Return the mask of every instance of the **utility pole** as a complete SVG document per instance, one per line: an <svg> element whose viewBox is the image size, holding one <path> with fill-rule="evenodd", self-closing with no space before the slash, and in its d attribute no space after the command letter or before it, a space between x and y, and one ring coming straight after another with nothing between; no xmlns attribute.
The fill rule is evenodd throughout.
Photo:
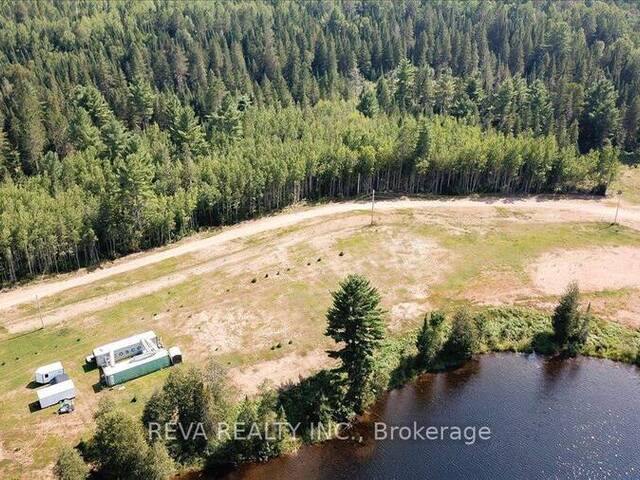
<svg viewBox="0 0 640 480"><path fill-rule="evenodd" d="M615 216L614 223L614 225L617 225L618 221L618 217L621 200L622 192L623 194L622 190L618 190L617 195L618 195L618 199Z"/></svg>
<svg viewBox="0 0 640 480"><path fill-rule="evenodd" d="M37 308L39 317L41 321L41 328L44 329L45 327L40 307L40 303L39 300L38 295L35 296L36 300Z"/></svg>
<svg viewBox="0 0 640 480"><path fill-rule="evenodd" d="M374 225L374 215L375 197L375 189L373 189L372 192L371 214L371 220L370 225Z"/></svg>

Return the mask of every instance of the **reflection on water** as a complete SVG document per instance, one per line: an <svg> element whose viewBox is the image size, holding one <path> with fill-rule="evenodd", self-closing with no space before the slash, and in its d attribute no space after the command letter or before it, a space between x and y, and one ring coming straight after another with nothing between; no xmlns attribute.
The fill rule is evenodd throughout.
<svg viewBox="0 0 640 480"><path fill-rule="evenodd" d="M532 356L503 354L484 356L452 372L424 375L410 385L390 393L381 400L354 430L363 437L363 442L333 441L302 448L297 455L279 458L262 465L248 465L225 476L225 480L292 479L385 479L398 478L458 479L640 478L640 413L640 375L635 367L587 358L560 361ZM377 420L392 425L423 425L490 426L492 439L469 446L460 441L396 440L374 441L374 424Z"/></svg>

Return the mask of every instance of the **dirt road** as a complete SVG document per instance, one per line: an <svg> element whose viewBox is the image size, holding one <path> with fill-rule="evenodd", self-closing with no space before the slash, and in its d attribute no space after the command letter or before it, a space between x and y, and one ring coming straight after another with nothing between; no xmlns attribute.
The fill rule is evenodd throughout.
<svg viewBox="0 0 640 480"><path fill-rule="evenodd" d="M221 232L210 237L195 239L188 239L175 245L149 252L128 256L114 262L103 268L91 271L83 270L57 278L40 281L24 287L17 288L0 293L0 311L12 308L18 305L51 296L72 288L86 285L119 274L128 272L172 258L191 253L219 248L227 242L294 225L315 218L371 208L368 202L344 202L325 205L245 222L225 229ZM615 214L615 205L604 199L534 197L518 198L446 198L434 200L408 199L378 201L375 206L376 211L385 211L401 209L421 209L439 211L446 209L472 211L476 209L492 209L498 207L524 211L544 211L549 217L562 216L564 221L612 221ZM640 206L625 205L620 211L619 222L635 229L640 229ZM84 311L95 308L97 301L101 309L107 307L103 300L96 300L86 303ZM153 289L162 288L172 283L169 279L166 285L156 280ZM124 294L123 298L113 295L111 300L117 302L131 296ZM141 289L139 293L148 293L149 289ZM180 279L172 275L174 282ZM23 328L30 328L28 324Z"/></svg>

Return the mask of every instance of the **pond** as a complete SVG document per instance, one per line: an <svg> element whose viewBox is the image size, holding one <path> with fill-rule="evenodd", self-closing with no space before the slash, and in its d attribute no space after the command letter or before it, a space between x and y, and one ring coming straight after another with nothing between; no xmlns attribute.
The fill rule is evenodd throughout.
<svg viewBox="0 0 640 480"><path fill-rule="evenodd" d="M498 354L482 356L454 371L423 375L414 382L383 397L348 436L362 440L336 440L301 448L296 455L278 458L264 464L247 465L224 476L226 480L289 479L461 479L640 478L640 373L636 367L597 359L581 358L561 361L532 355ZM460 439L455 433L456 429L463 432ZM426 435L426 427L431 427L430 436ZM394 439L390 438L394 426Z"/></svg>

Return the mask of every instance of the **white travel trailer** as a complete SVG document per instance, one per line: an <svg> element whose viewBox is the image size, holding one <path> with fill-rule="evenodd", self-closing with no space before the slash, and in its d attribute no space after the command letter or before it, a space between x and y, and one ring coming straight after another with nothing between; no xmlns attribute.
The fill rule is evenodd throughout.
<svg viewBox="0 0 640 480"><path fill-rule="evenodd" d="M45 408L59 403L60 401L72 399L76 397L76 390L72 380L66 380L37 390L38 400L41 408Z"/></svg>
<svg viewBox="0 0 640 480"><path fill-rule="evenodd" d="M153 351L161 347L158 339L156 335L153 331L148 331L143 333L131 336L102 346L98 347L93 350L93 356L97 366L99 367L114 366L119 361L139 355L147 351Z"/></svg>
<svg viewBox="0 0 640 480"><path fill-rule="evenodd" d="M61 362L55 362L50 364L40 367L36 369L34 378L36 383L43 384L47 384L56 376L64 373L64 369Z"/></svg>

